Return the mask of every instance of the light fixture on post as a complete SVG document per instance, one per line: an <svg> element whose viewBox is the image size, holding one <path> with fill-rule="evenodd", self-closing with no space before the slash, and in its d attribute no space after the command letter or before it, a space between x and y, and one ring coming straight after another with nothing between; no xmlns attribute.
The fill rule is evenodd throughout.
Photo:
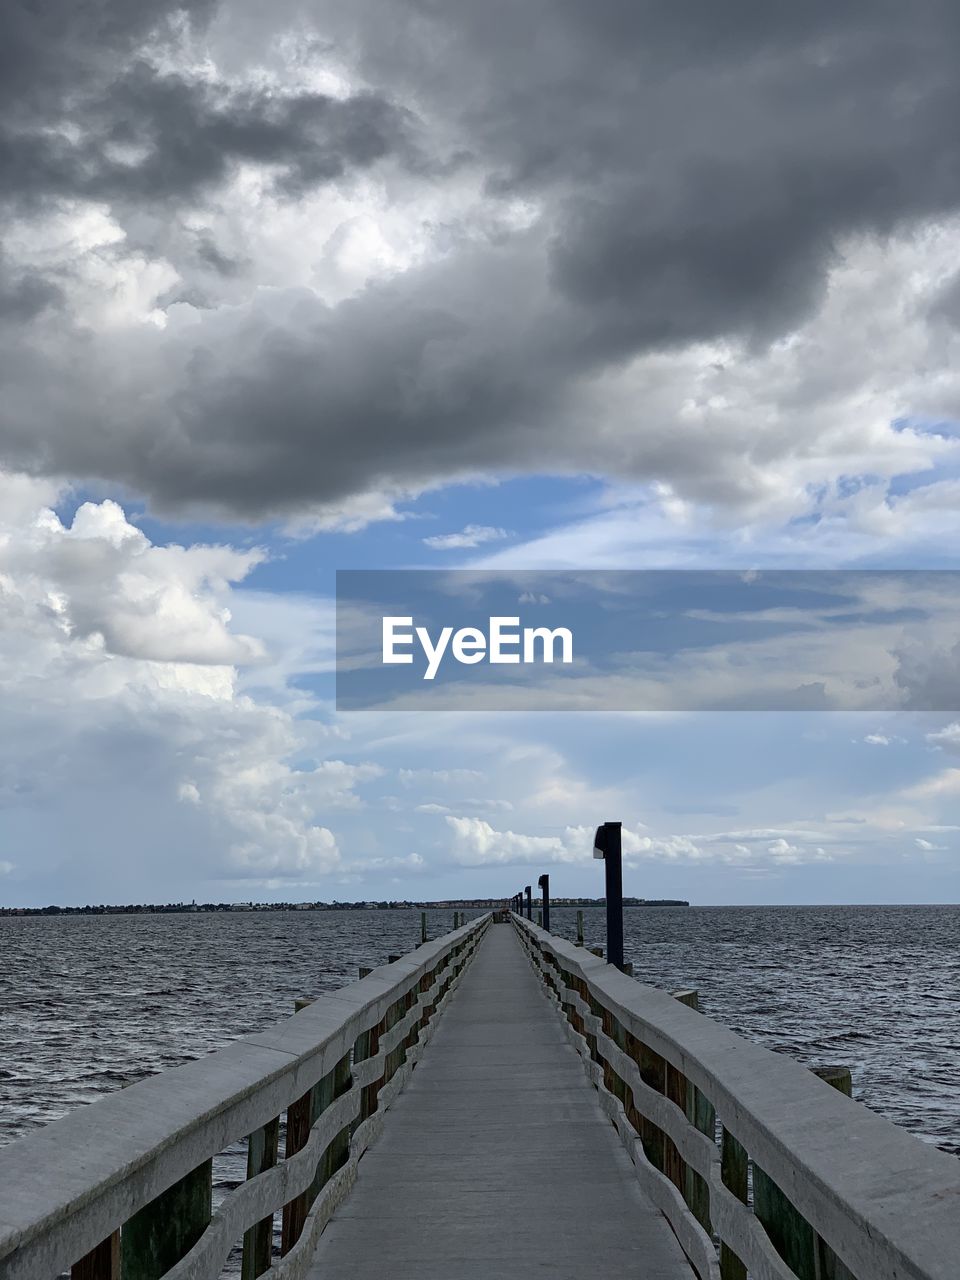
<svg viewBox="0 0 960 1280"><path fill-rule="evenodd" d="M546 932L550 932L550 914L549 879L549 874L542 874L538 880L538 885L541 890L542 900L542 927Z"/></svg>
<svg viewBox="0 0 960 1280"><path fill-rule="evenodd" d="M607 943L606 952L607 962L622 970L624 965L623 948L622 852L622 822L605 822L596 829L593 854L595 858L605 861L605 886Z"/></svg>

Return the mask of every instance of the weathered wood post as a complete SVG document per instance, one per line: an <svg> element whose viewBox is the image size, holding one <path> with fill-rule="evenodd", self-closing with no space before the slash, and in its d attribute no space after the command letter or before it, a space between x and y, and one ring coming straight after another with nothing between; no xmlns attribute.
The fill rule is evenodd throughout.
<svg viewBox="0 0 960 1280"><path fill-rule="evenodd" d="M524 890L526 906L526 916L528 921L532 922L532 888L529 884Z"/></svg>
<svg viewBox="0 0 960 1280"><path fill-rule="evenodd" d="M315 1085L287 1108L284 1159L288 1159L302 1149L308 1140L310 1129L318 1114L318 1102L319 1086ZM283 1206L281 1228L281 1253L285 1255L299 1239L309 1208L309 1192L304 1192Z"/></svg>
<svg viewBox="0 0 960 1280"><path fill-rule="evenodd" d="M543 916L542 909L538 907L537 912L537 923L540 928L543 924Z"/></svg>
<svg viewBox="0 0 960 1280"><path fill-rule="evenodd" d="M208 1160L169 1188L125 1223L121 1235L121 1280L158 1280L189 1252L209 1224L212 1210L212 1161Z"/></svg>
<svg viewBox="0 0 960 1280"><path fill-rule="evenodd" d="M812 1226L801 1216L782 1190L757 1164L753 1161L753 1188L755 1213L779 1254L800 1280L818 1280L816 1258L816 1239Z"/></svg>
<svg viewBox="0 0 960 1280"><path fill-rule="evenodd" d="M668 1096L672 1087L676 1095L671 1098L683 1109L691 1125L714 1141L716 1126L715 1112L711 1103L692 1082L667 1066ZM698 1173L676 1155L681 1178L678 1183L688 1206L708 1234L712 1231L709 1210L710 1201L708 1185ZM682 989L672 992L674 998L691 1009L699 1011L699 998L697 989Z"/></svg>
<svg viewBox="0 0 960 1280"><path fill-rule="evenodd" d="M350 1129L349 1124L332 1138L320 1162L310 1193L310 1202L314 1201L325 1183L346 1161L349 1151ZM326 1109L351 1086L351 1056L348 1052L336 1065L333 1070L323 1077L319 1083L318 1114Z"/></svg>
<svg viewBox="0 0 960 1280"><path fill-rule="evenodd" d="M745 1206L748 1202L748 1159L746 1151L725 1127L722 1129L721 1146L721 1175L723 1183ZM747 1280L747 1270L745 1265L727 1244L721 1242L720 1251L720 1264L721 1280Z"/></svg>
<svg viewBox="0 0 960 1280"><path fill-rule="evenodd" d="M821 1237L817 1233L816 1238L817 1261L817 1275L824 1280L856 1280L853 1275ZM852 1073L848 1067L835 1066L812 1067L813 1073L847 1097L852 1099Z"/></svg>
<svg viewBox="0 0 960 1280"><path fill-rule="evenodd" d="M422 911L420 916L421 926L421 946L427 942L427 919L426 912Z"/></svg>
<svg viewBox="0 0 960 1280"><path fill-rule="evenodd" d="M252 1280L269 1270L271 1263L274 1215L272 1214L247 1230L244 1236L241 1275L242 1280ZM279 1116L250 1135L248 1140L247 1169L246 1175L249 1180L277 1164L279 1140Z"/></svg>
<svg viewBox="0 0 960 1280"><path fill-rule="evenodd" d="M643 1042L632 1038L630 1053L636 1063L644 1084L662 1095L666 1096L667 1088L667 1061ZM665 1169L665 1151L666 1137L662 1130L653 1122L641 1116L639 1130L644 1153L652 1165L662 1173Z"/></svg>
<svg viewBox="0 0 960 1280"><path fill-rule="evenodd" d="M401 954L397 954L388 954L388 963L391 964L398 962L401 958Z"/></svg>
<svg viewBox="0 0 960 1280"><path fill-rule="evenodd" d="M834 1280L847 1280L850 1274L778 1185L754 1161L753 1168L754 1210L777 1251L801 1280L820 1280L824 1275ZM853 1095L850 1069L841 1067L813 1068L814 1073L847 1096Z"/></svg>
<svg viewBox="0 0 960 1280"><path fill-rule="evenodd" d="M359 978L362 979L369 975L372 971L372 968L368 966L359 966L358 970Z"/></svg>
<svg viewBox="0 0 960 1280"><path fill-rule="evenodd" d="M843 1094L848 1097L852 1097L852 1076L850 1068L832 1065L811 1068L812 1072Z"/></svg>
<svg viewBox="0 0 960 1280"><path fill-rule="evenodd" d="M583 948L584 942L584 918L582 909L578 909L576 914L577 926L577 934L576 945Z"/></svg>
<svg viewBox="0 0 960 1280"><path fill-rule="evenodd" d="M699 1004L698 991L695 989L677 989L670 994L680 1003L695 1010L699 1010Z"/></svg>
<svg viewBox="0 0 960 1280"><path fill-rule="evenodd" d="M71 1267L71 1280L120 1280L120 1232L118 1229Z"/></svg>
<svg viewBox="0 0 960 1280"><path fill-rule="evenodd" d="M669 1138L664 1137L664 1171L688 1202L688 1168L674 1144ZM689 1118L689 1095L691 1087L684 1074L667 1061L665 1067L665 1096L677 1106ZM692 1009L698 1009L698 992L692 989L682 989L671 993L677 1001Z"/></svg>

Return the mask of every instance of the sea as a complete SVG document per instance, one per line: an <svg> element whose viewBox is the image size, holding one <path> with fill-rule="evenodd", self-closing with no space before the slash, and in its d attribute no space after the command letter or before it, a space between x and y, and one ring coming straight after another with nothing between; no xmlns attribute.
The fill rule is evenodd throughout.
<svg viewBox="0 0 960 1280"><path fill-rule="evenodd" d="M356 979L359 965L374 966L419 944L418 909L0 917L0 1144L13 1140L126 1084L198 1057L293 1012L295 998L329 992ZM697 988L701 1011L751 1040L810 1065L848 1065L858 1101L945 1151L960 1156L960 906L631 907L625 908L625 955L639 980L668 990ZM215 1203L243 1176L243 1149L238 1144L215 1162ZM605 915L602 906L583 908L586 946L604 945ZM576 909L555 906L550 913L553 933L574 940ZM452 929L452 911L429 910L427 931L432 939Z"/></svg>

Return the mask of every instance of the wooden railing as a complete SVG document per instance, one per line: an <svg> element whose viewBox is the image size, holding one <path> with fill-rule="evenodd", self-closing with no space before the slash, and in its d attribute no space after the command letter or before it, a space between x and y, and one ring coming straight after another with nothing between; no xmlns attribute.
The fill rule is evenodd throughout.
<svg viewBox="0 0 960 1280"><path fill-rule="evenodd" d="M641 1185L667 1217L701 1280L908 1280L956 1280L960 1275L960 1163L843 1095L795 1061L743 1039L664 992L641 984L583 949L556 938L515 915L513 921L532 961L562 1012L568 1032L633 1163Z"/></svg>
<svg viewBox="0 0 960 1280"><path fill-rule="evenodd" d="M242 1240L244 1280L266 1273L287 1280L304 1276L319 1233L355 1180L358 1161L382 1124L384 1112L413 1069L438 1014L490 922L488 914L341 989L317 998L295 1015L204 1058L154 1076L77 1111L0 1150L0 1279L50 1280L69 1268L75 1280L211 1280L219 1275L232 1249ZM212 1160L244 1137L247 1141L247 1177L212 1214ZM281 1257L271 1262L274 1214L282 1213ZM282 1159L279 1152L280 1120L286 1118Z"/></svg>

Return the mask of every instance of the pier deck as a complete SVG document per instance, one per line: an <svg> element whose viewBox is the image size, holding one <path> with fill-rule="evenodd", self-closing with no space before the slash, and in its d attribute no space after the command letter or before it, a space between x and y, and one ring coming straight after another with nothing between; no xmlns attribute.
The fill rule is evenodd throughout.
<svg viewBox="0 0 960 1280"><path fill-rule="evenodd" d="M360 1162L356 1184L320 1237L309 1280L379 1280L388 1272L393 1280L545 1275L557 1280L586 1277L646 1280L691 1280L695 1276L665 1218L641 1192L633 1168L589 1081L512 928L490 928L407 1086L393 1104L385 1130Z"/></svg>

